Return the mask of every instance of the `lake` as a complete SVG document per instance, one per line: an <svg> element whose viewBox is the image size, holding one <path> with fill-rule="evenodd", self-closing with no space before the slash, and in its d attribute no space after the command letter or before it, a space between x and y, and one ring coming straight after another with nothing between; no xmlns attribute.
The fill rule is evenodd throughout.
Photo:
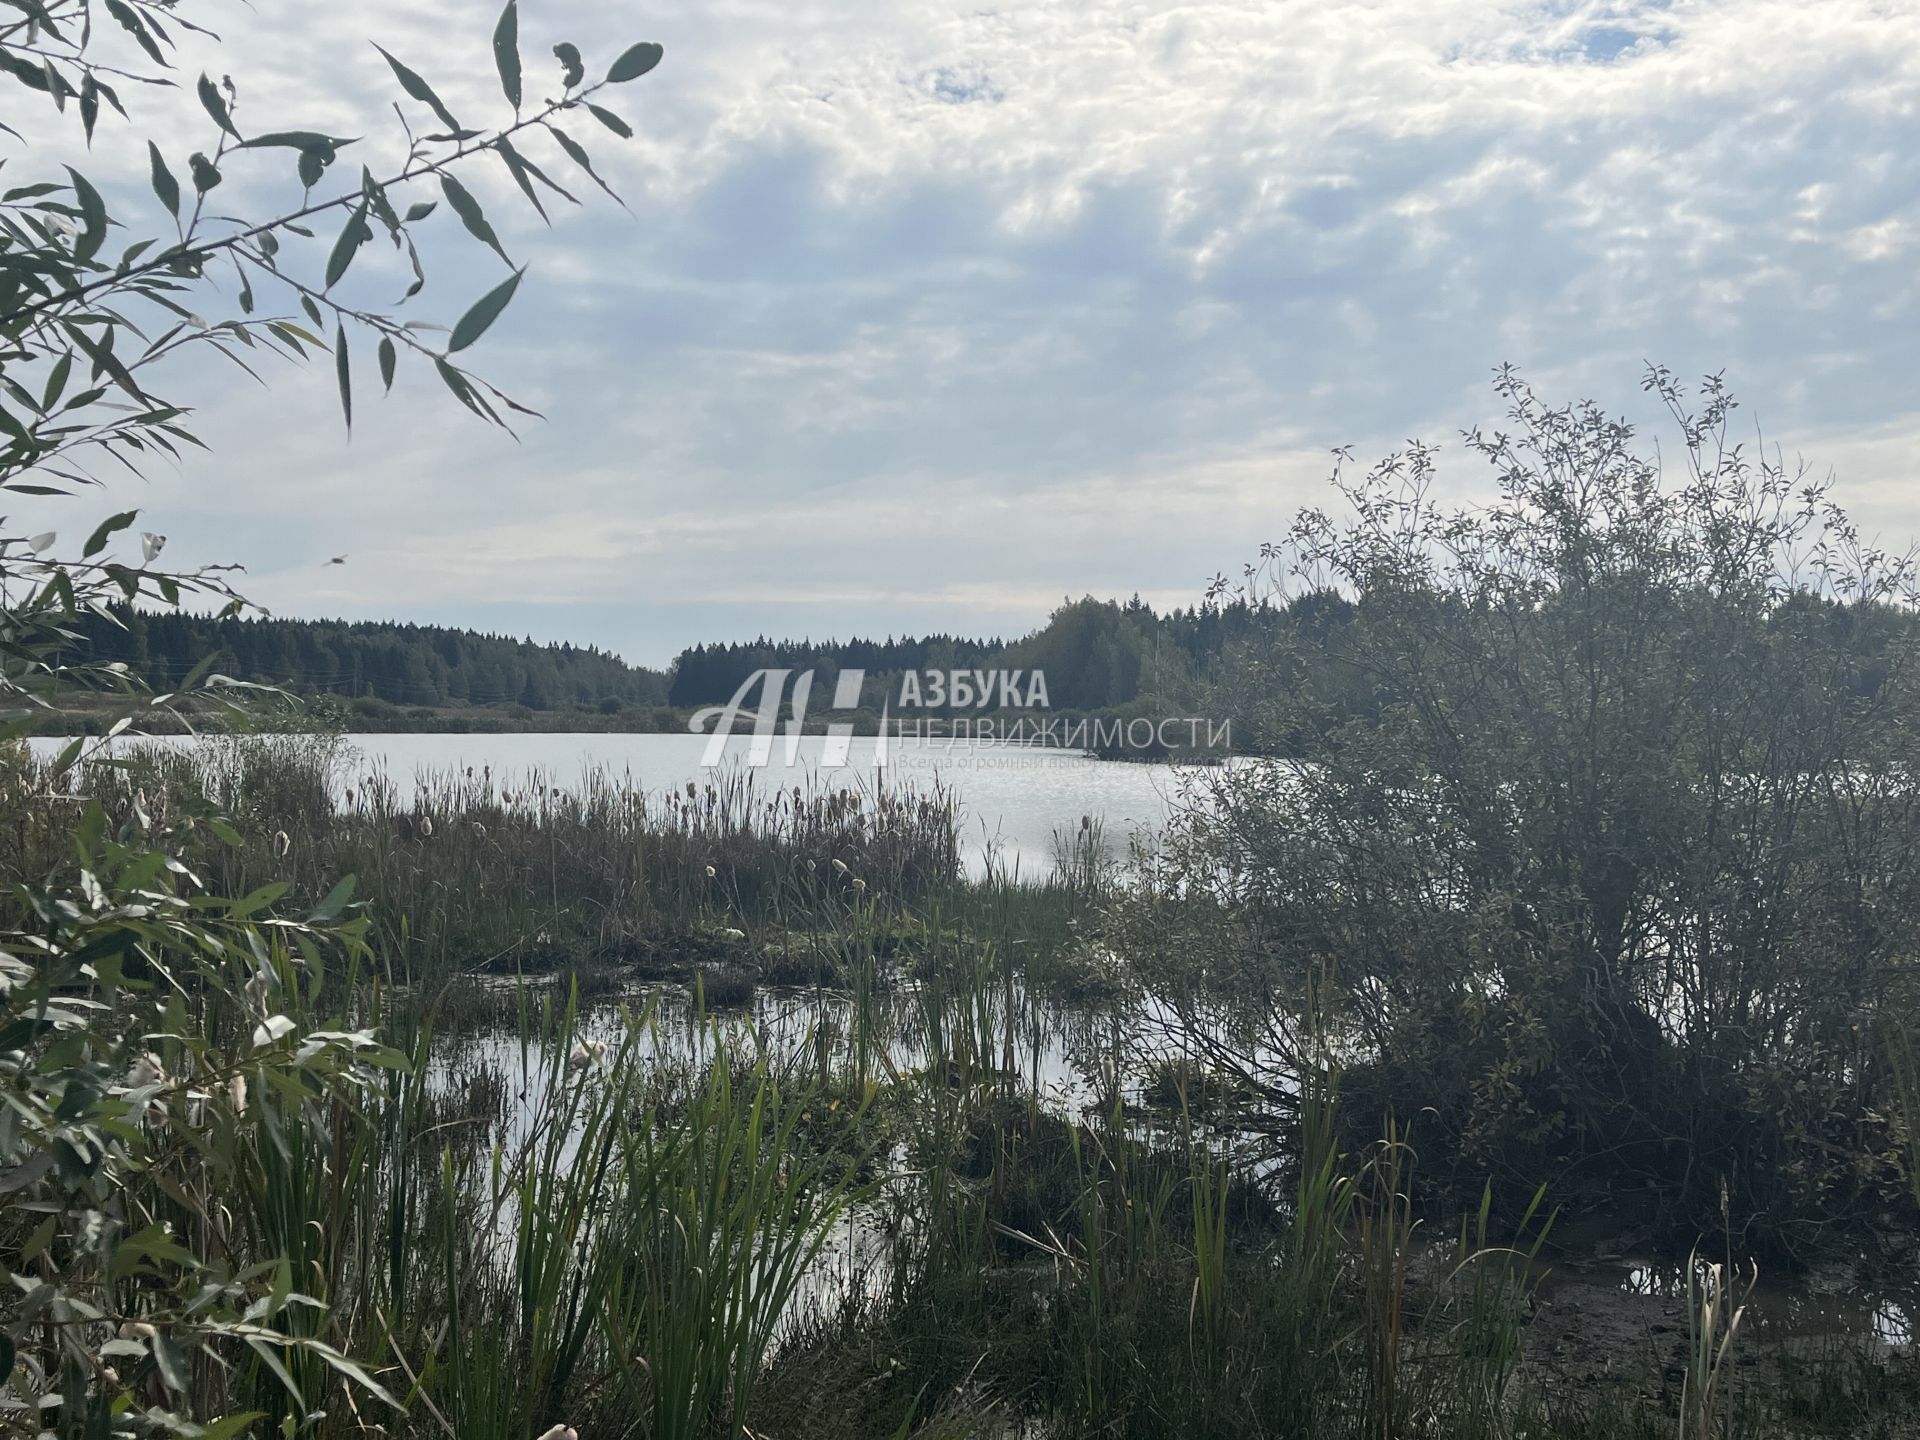
<svg viewBox="0 0 1920 1440"><path fill-rule="evenodd" d="M980 875L991 857L1004 868L1031 879L1051 872L1054 833L1075 831L1085 816L1103 827L1106 849L1117 858L1124 857L1131 835L1161 829L1194 772L1191 767L1099 761L1072 751L966 740L888 739L884 765L876 764L874 737L855 737L844 765L823 765L828 736L801 736L790 764L782 737L755 779L767 788L872 787L877 783L924 790L941 783L955 795L962 811L962 851L969 873ZM548 785L570 789L597 768L653 794L716 777L702 764L710 738L696 734L522 733L514 734L358 734L345 737L358 756L345 779L377 769L401 782L426 772L490 768L495 782L509 788L537 774ZM742 734L728 739L720 769L746 770L751 737ZM57 754L61 740L33 741L40 754ZM194 744L194 739L172 737L136 743Z"/></svg>

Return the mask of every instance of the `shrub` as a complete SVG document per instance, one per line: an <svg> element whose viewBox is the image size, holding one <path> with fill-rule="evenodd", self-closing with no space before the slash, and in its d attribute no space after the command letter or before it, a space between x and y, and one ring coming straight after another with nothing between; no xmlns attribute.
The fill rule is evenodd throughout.
<svg viewBox="0 0 1920 1440"><path fill-rule="evenodd" d="M1547 409L1510 370L1499 376L1512 432L1466 438L1495 469L1499 498L1482 510L1438 503L1434 451L1419 445L1340 485L1350 518L1309 510L1247 581L1268 596L1285 584L1332 594L1325 626L1279 628L1239 656L1229 706L1295 749L1291 756L1217 773L1135 916L1156 990L1198 1030L1208 988L1251 998L1275 1063L1250 1066L1240 1049L1203 1039L1274 1093L1300 1057L1293 1021L1316 979L1350 1058L1351 1113L1432 1111L1426 1169L1557 1181L1557 1199L1656 1197L1683 1226L1717 1226L1723 1181L1751 1241L1791 1249L1890 1194L1889 1102L1875 1019L1910 1013L1920 890L1912 564L1865 547L1823 486L1748 453L1731 437L1732 399L1711 379L1695 415L1666 371L1652 370L1646 387L1670 409L1681 434L1677 483L1635 449L1632 429L1590 405Z"/></svg>

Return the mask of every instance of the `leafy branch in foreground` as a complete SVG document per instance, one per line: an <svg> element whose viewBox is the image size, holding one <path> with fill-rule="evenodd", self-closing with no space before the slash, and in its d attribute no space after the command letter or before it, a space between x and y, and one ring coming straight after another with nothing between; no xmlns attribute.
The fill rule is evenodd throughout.
<svg viewBox="0 0 1920 1440"><path fill-rule="evenodd" d="M243 837L217 813L171 817L139 790L109 814L67 785L82 742L69 745L49 772L26 762L19 717L0 713L0 797L74 807L72 856L0 905L0 1435L170 1435L218 1440L270 1420L289 1438L324 1418L323 1390L383 1414L397 1401L377 1376L326 1338L334 1296L311 1252L343 1238L281 1204L291 1171L338 1185L355 1160L340 1151L343 1130L379 1067L401 1061L323 1005L323 985L370 958L344 881L304 920L283 915L284 885L232 899L212 894L184 842L200 828L232 847ZM353 403L349 332L373 336L381 379L390 389L402 350L426 361L465 408L497 426L521 406L453 360L487 333L519 289L520 268L469 307L439 348L422 337L437 328L399 317L427 280L417 233L443 200L469 234L512 263L462 172L492 156L544 219L542 191L575 200L523 146L542 136L605 190L584 149L554 122L581 109L624 138L631 128L591 98L654 68L660 47L632 46L593 84L576 47L557 45L558 93L529 102L513 0L493 31L493 52L511 119L467 127L420 74L383 50L400 90L404 159L332 182L353 137L252 125L231 78L193 83L210 138L181 165L150 138L132 142L166 219L141 239L142 224L71 163L25 178L0 159L0 495L58 498L97 484L108 459L132 473L201 443L186 426L190 407L163 396L165 362L209 348L258 380L255 358L331 351L348 425ZM140 532L137 557L111 553L138 517L127 509L89 531L77 554L61 550L59 531L14 535L0 516L0 703L16 711L73 686L140 689L127 665L86 658L82 616L119 624L115 610L208 601L228 615L244 605L228 565L176 571L157 567L167 537ZM101 137L102 105L131 120L121 88L171 85L178 32L213 38L183 14L193 0L0 0L0 75L78 118L88 147ZM264 215L221 214L211 200L237 168L273 152L290 153L300 198ZM362 250L384 234L413 277L399 302L370 309L341 290ZM222 682L201 667L176 692ZM130 707L107 737L134 724Z"/></svg>
<svg viewBox="0 0 1920 1440"><path fill-rule="evenodd" d="M338 924L352 887L345 884L303 921L274 917L280 886L233 900L209 896L177 854L183 825L240 840L217 816L154 817L138 801L116 828L96 801L75 817L76 884L23 888L14 901L28 919L0 936L0 1074L7 1100L0 1118L0 1190L9 1197L0 1264L6 1295L0 1353L9 1389L0 1395L0 1433L227 1435L261 1414L244 1406L203 1431L194 1421L217 1413L216 1395L259 1397L261 1381L283 1384L295 1413L313 1407L312 1381L330 1371L391 1405L392 1396L310 1322L324 1307L285 1256L261 1262L245 1243L245 1220L227 1207L294 1147L327 1162L329 1129L382 1067L402 1063L366 1030L315 1019L330 954L354 963L365 956L364 919Z"/></svg>
<svg viewBox="0 0 1920 1440"><path fill-rule="evenodd" d="M530 151L537 138L611 195L584 147L556 122L583 113L624 139L632 127L595 98L652 70L663 56L658 44L632 45L592 84L576 46L556 44L557 90L535 101L521 60L517 0L509 0L491 37L508 116L486 127L465 124L421 74L382 48L404 100L396 105L405 156L379 176L366 164L356 177L330 188L342 155L362 141L308 129L253 127L234 80L200 75L193 86L210 128L207 145L180 165L153 140L137 141L164 219L157 233L108 247L114 231L138 233L140 219L111 210L99 187L72 164L0 190L0 492L52 497L97 484L106 458L137 474L155 455L175 459L200 442L186 424L191 408L160 395L163 362L208 346L257 380L263 354L302 358L332 350L343 415L351 426L354 393L349 337L357 331L372 341L382 388L391 389L403 352L431 366L452 395L479 418L506 427L510 412L534 413L457 361L497 321L520 286L521 268L469 305L439 345L428 338L442 327L402 316L427 281L419 233L444 202L466 232L511 265L508 250L462 172L491 156L545 220L550 197L579 202ZM97 0L0 0L0 67L6 77L78 115L88 146L111 132L97 129L102 104L128 118L119 90L127 85L172 86L176 30L212 36L181 13L187 0L106 0L111 27L97 23ZM42 657L65 638L57 619L121 600L178 604L184 593L238 605L224 569L171 575L149 570L155 537L141 563L77 565L57 558L57 535L0 538L0 693L20 700L28 677L52 673ZM236 168L275 153L291 154L298 201L265 216L216 212L212 198ZM371 307L343 298L342 288L362 251L383 236L412 277L393 306ZM130 57L100 53L113 42Z"/></svg>
<svg viewBox="0 0 1920 1440"><path fill-rule="evenodd" d="M438 351L420 338L420 324L343 303L333 292L378 228L413 269L401 305L418 294L426 278L414 232L444 200L467 231L510 263L504 246L474 194L452 169L483 154L496 157L543 220L542 192L579 202L520 146L530 137L546 136L570 162L606 190L585 149L554 122L568 112L584 111L624 138L632 128L592 97L652 70L663 54L657 44L634 45L591 85L575 47L560 44L560 92L526 108L518 43L517 0L509 1L494 35L495 56L512 119L487 129L465 126L419 73L381 49L404 95L426 109L440 128L419 133L396 104L407 146L403 163L382 177L363 165L356 180L326 195L315 193L355 139L302 129L242 131L243 109L235 83L199 77L195 90L213 128L210 151L189 156L186 188L156 142L146 142L153 191L173 222L173 234L137 239L112 260L103 251L111 228L125 228L84 173L65 165L65 177L9 187L0 197L0 342L7 403L1 403L0 487L19 490L23 471L47 470L58 488L94 477L54 466L78 450L97 449L121 459L150 447L177 455L182 410L153 399L139 373L181 348L208 343L248 369L241 351L264 345L299 357L326 346L314 331L354 324L430 360L462 403L495 423L512 401L447 358L481 334L505 305L497 290L484 297L456 326L464 341ZM126 113L87 49L94 39L89 0L0 0L32 17L0 30L0 69L60 103L75 96L90 144L99 97ZM261 220L213 213L208 201L234 163L268 150L292 151L300 204ZM153 64L166 69L171 38L160 17L180 23L172 0L115 8ZM210 323L183 302L229 267L239 316ZM318 266L312 246L299 266L288 240L318 241L313 221L345 216ZM296 305L301 315L257 315L256 284ZM115 388L136 408L103 417L96 410ZM150 339L136 319L135 305L154 307L161 331ZM407 199L430 183L438 196ZM166 76L148 74L145 83L172 84ZM73 391L76 368L87 378ZM383 377L393 368L383 349Z"/></svg>

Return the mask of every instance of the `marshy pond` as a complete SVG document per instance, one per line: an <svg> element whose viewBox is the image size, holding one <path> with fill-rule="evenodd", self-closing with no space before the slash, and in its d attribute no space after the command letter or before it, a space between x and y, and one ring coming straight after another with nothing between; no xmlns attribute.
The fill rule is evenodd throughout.
<svg viewBox="0 0 1920 1440"><path fill-rule="evenodd" d="M1324 1031L1324 1075L1295 1080L1241 990L1155 986L1150 941L1170 913L1126 862L1184 804L1180 772L1015 749L956 757L906 745L886 772L702 770L700 736L401 736L170 745L79 776L57 806L21 818L24 867L57 864L72 797L181 830L211 891L349 913L365 946L345 970L276 953L253 979L293 1027L362 1025L389 1049L383 1073L333 1113L325 1162L273 1216L301 1213L329 1237L344 1342L431 1398L461 1434L521 1440L561 1421L610 1433L706 1436L726 1414L760 1435L1192 1434L1553 1436L1672 1435L1675 1414L1811 1417L1810 1433L1848 1434L1866 1413L1913 1413L1915 1254L1894 1245L1755 1275L1733 1245L1689 1258L1569 1197L1543 1191L1532 1206L1418 1188L1424 1115L1382 1116L1344 1089L1342 1048ZM228 816L269 843L214 843L197 828L204 813ZM1701 1334L1727 1363L1700 1371Z"/></svg>

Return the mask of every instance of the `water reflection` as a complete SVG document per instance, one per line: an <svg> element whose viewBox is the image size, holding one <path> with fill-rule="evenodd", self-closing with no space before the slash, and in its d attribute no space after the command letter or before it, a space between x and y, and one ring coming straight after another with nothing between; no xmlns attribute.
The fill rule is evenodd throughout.
<svg viewBox="0 0 1920 1440"><path fill-rule="evenodd" d="M1853 1274L1831 1271L1776 1280L1763 1270L1750 1286L1746 1277L1730 1283L1736 1302L1745 1306L1744 1323L1756 1337L1786 1340L1826 1337L1867 1338L1888 1349L1904 1351L1914 1343L1914 1316L1920 1297L1914 1276L1894 1281L1899 1293L1886 1293L1885 1288L1861 1286ZM1662 1301L1683 1308L1688 1300L1687 1270L1683 1263L1642 1260L1627 1263L1617 1276L1616 1288L1628 1295ZM1712 1261L1694 1258L1697 1285L1710 1286Z"/></svg>

